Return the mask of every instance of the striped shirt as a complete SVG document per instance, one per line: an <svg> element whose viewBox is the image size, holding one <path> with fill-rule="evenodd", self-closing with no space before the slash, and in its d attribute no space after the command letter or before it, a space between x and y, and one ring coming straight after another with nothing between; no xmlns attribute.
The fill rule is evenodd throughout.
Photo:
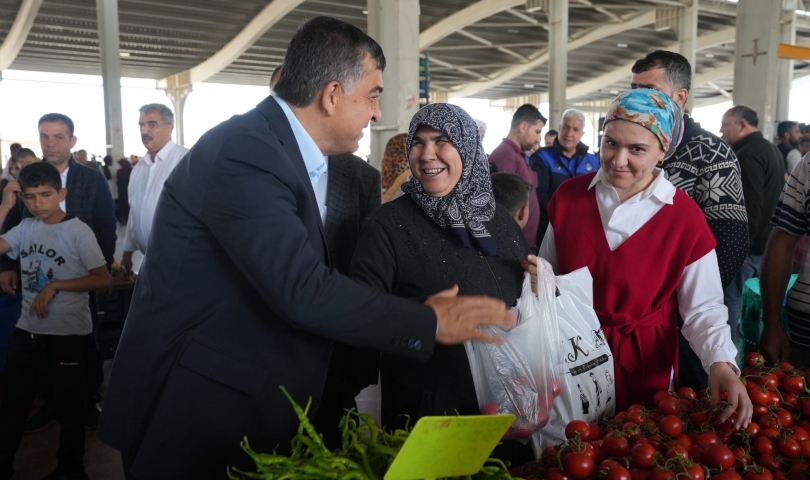
<svg viewBox="0 0 810 480"><path fill-rule="evenodd" d="M810 233L810 176L810 154L805 156L802 160L790 174L776 207L774 215L771 221L772 225L792 235L799 237ZM801 346L810 348L810 248L803 255L800 272L797 281L788 293L787 308L791 341Z"/></svg>

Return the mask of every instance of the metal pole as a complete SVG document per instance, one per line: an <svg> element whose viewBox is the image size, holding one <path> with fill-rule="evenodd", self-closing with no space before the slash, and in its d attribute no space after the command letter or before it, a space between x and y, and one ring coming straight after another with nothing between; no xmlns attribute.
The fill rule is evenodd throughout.
<svg viewBox="0 0 810 480"><path fill-rule="evenodd" d="M122 110L121 91L121 73L119 43L119 28L118 5L117 0L96 0L98 27L103 85L107 147L107 153L115 159L124 157Z"/></svg>

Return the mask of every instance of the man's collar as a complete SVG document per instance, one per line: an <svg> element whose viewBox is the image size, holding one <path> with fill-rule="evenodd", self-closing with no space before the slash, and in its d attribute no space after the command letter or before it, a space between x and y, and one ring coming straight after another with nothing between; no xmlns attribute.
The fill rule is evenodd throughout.
<svg viewBox="0 0 810 480"><path fill-rule="evenodd" d="M158 160L162 161L166 159L171 151L178 145L170 139L167 144L163 146L153 158L148 152L144 156L144 160L149 159L153 163Z"/></svg>
<svg viewBox="0 0 810 480"><path fill-rule="evenodd" d="M514 150L522 155L524 153L523 152L520 147L517 143L508 138L503 138L503 143L505 143L510 146Z"/></svg>
<svg viewBox="0 0 810 480"><path fill-rule="evenodd" d="M290 107L284 100L277 96L273 95L273 99L278 103L287 118L298 145L308 173L313 174L321 174L326 168L326 158L310 135L303 126Z"/></svg>

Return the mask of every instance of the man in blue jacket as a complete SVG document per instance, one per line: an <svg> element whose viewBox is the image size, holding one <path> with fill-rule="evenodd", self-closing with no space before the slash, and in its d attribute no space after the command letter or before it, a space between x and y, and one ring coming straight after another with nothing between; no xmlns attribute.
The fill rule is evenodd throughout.
<svg viewBox="0 0 810 480"><path fill-rule="evenodd" d="M541 149L530 160L531 167L537 174L538 179L537 192L540 208L540 220L537 239L539 245L541 244L549 222L547 211L548 202L560 184L569 178L597 171L599 167L599 160L595 155L588 152L589 147L581 142L584 131L585 115L581 111L574 109L568 109L563 114L559 128L558 135L552 146Z"/></svg>

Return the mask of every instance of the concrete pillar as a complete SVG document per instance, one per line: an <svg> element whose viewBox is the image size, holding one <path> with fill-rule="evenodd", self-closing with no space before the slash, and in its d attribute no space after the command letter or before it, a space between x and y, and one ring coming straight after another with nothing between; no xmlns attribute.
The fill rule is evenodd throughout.
<svg viewBox="0 0 810 480"><path fill-rule="evenodd" d="M759 129L765 137L772 140L775 132L774 123L776 119L776 95L778 80L778 44L781 36L780 23L782 12L782 0L739 0L737 7L733 101L737 105L744 104L755 110L759 116Z"/></svg>
<svg viewBox="0 0 810 480"><path fill-rule="evenodd" d="M689 0L688 5L679 9L677 35L678 33L678 52L686 58L692 67L692 77L695 78L696 56L696 47L698 32L698 18L699 0ZM690 95L685 106L685 112L692 112L694 101L694 96Z"/></svg>
<svg viewBox="0 0 810 480"><path fill-rule="evenodd" d="M174 132L175 136L175 141L178 145L185 146L184 137L184 108L185 102L192 89L192 85L179 85L164 89L165 93L172 101L175 118Z"/></svg>
<svg viewBox="0 0 810 480"><path fill-rule="evenodd" d="M793 60L787 59L779 59L779 75L777 97L776 120L781 121L789 120L790 93L793 77ZM785 10L783 14L781 28L781 42L793 45L796 43L796 12L794 0L785 0L784 4Z"/></svg>
<svg viewBox="0 0 810 480"><path fill-rule="evenodd" d="M419 108L419 21L420 9L418 0L368 0L368 32L381 46L385 54L387 64L383 76L384 90L380 102L382 113L382 120L377 124L371 123L371 151L369 161L371 165L379 168L387 140L399 133L407 133L411 118Z"/></svg>
<svg viewBox="0 0 810 480"><path fill-rule="evenodd" d="M98 28L103 85L107 147L107 153L115 159L124 158L122 109L121 92L121 73L119 43L119 29L118 0L96 0Z"/></svg>
<svg viewBox="0 0 810 480"><path fill-rule="evenodd" d="M549 123L554 129L558 128L563 113L566 107L567 70L568 20L569 4L568 0L553 0L548 2L549 36L549 47L550 51L549 68Z"/></svg>

